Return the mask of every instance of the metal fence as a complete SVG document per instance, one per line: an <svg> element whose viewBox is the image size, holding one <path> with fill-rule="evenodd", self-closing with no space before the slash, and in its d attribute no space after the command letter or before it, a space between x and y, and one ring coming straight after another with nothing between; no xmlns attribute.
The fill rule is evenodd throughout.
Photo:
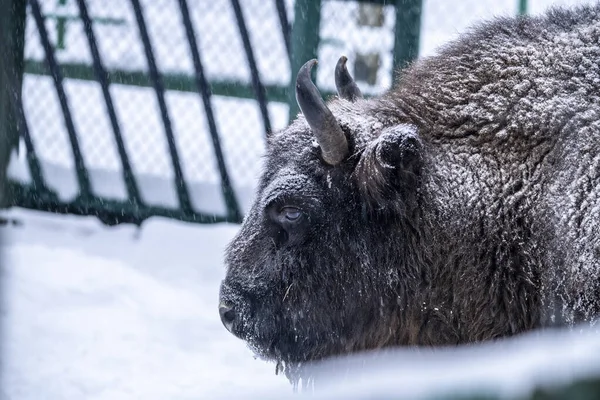
<svg viewBox="0 0 600 400"><path fill-rule="evenodd" d="M282 128L298 114L292 78L304 62L315 57L320 60L315 79L325 97L334 94L333 67L339 56L345 53L361 90L368 96L387 90L403 65L455 33L456 21L430 20L423 7L443 17L457 11L445 1L399 0L344 1L340 0L129 0L1 0L12 4L12 51L17 55L11 65L0 65L7 86L0 89L7 102L2 115L14 123L4 125L2 134L14 151L7 169L11 205L56 212L95 215L108 224L127 222L139 223L151 216L164 216L192 222L240 222L251 200L263 150L265 133ZM499 8L509 13L526 12L527 3L523 0L489 1L482 6L476 1L461 10L462 20L477 19L477 9ZM423 48L423 24L430 26L427 42Z"/></svg>
<svg viewBox="0 0 600 400"><path fill-rule="evenodd" d="M11 144L19 150L8 165L10 204L56 212L96 215L106 223L140 222L153 214L197 222L240 221L252 191L265 132L281 128L299 112L290 89L292 73L306 60L318 56L324 41L321 23L328 1L302 0L188 2L184 0L155 1L29 0L24 21L23 84L8 90L9 107L21 139ZM393 47L386 49L395 67L417 56L421 0L404 0L385 7L382 1L369 1L370 11L358 6L363 19L374 18L373 26L383 26L385 17L395 19L395 25L385 25ZM370 78L373 61L364 56L359 63L370 86L377 87L376 79ZM343 39L329 38L333 45L344 45ZM333 87L325 85L324 92L331 95Z"/></svg>

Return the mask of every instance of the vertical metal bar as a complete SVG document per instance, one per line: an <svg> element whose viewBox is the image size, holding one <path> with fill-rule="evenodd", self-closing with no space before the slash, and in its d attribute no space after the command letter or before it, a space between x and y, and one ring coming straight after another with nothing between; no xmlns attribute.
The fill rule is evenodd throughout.
<svg viewBox="0 0 600 400"><path fill-rule="evenodd" d="M34 187L38 193L47 190L36 153L27 123L23 108L21 91L22 79L15 79L15 71L8 71L5 69L0 69L0 81L5 83L4 87L7 95L5 100L10 104L4 104L4 110L10 110L9 113L10 118L5 118L8 120L14 119L16 124L17 133L15 136L16 142L11 144L11 148L18 146L18 138L22 137L24 141L26 149L26 156ZM11 155L7 154L8 158Z"/></svg>
<svg viewBox="0 0 600 400"><path fill-rule="evenodd" d="M288 92L289 118L290 122L295 119L299 111L295 96L295 76L300 68L305 62L318 56L321 9L321 0L296 0L294 11L294 21L292 26L291 45L291 78ZM316 72L318 68L318 64L313 70Z"/></svg>
<svg viewBox="0 0 600 400"><path fill-rule="evenodd" d="M68 19L63 16L58 16L56 19L56 28L57 38L56 49L66 49L65 43L65 39ZM68 0L58 0L57 5L60 6L65 6L67 1Z"/></svg>
<svg viewBox="0 0 600 400"><path fill-rule="evenodd" d="M137 183L134 176L126 149L110 92L109 87L108 74L102 62L92 24L85 0L77 0L84 29L92 56L95 73L98 81L101 87L107 110L121 162L122 166L123 178L127 189L129 200L135 205L141 204L141 199Z"/></svg>
<svg viewBox="0 0 600 400"><path fill-rule="evenodd" d="M34 187L39 192L44 192L48 190L42 172L41 165L40 165L30 133L22 105L16 105L19 110L19 120L21 136L23 137L27 153L26 156Z"/></svg>
<svg viewBox="0 0 600 400"><path fill-rule="evenodd" d="M283 37L287 52L290 59L291 60L290 28L289 20L288 19L286 10L284 0L275 0L276 8L277 10Z"/></svg>
<svg viewBox="0 0 600 400"><path fill-rule="evenodd" d="M15 90L14 95L10 96L11 107L14 115L18 116L18 127L20 134L24 141L26 150L26 156L34 187L37 192L44 192L48 190L43 177L41 166L37 157L34 144L30 134L21 98Z"/></svg>
<svg viewBox="0 0 600 400"><path fill-rule="evenodd" d="M528 1L526 0L519 0L518 9L519 16L520 15L526 15L527 13L528 5Z"/></svg>
<svg viewBox="0 0 600 400"><path fill-rule="evenodd" d="M164 127L173 167L178 196L181 208L187 212L193 212L187 187L182 170L169 114L165 99L165 90L161 75L159 74L157 66L146 25L139 0L131 0L136 18L145 53L147 59L150 76L154 87Z"/></svg>
<svg viewBox="0 0 600 400"><path fill-rule="evenodd" d="M205 76L202 62L190 16L187 0L179 0L179 4L186 33L189 44L195 71L195 80L203 101L204 109L219 171L224 199L228 212L228 219L232 222L241 222L242 216L230 180L226 166L218 132L212 108L210 88Z"/></svg>
<svg viewBox="0 0 600 400"><path fill-rule="evenodd" d="M422 4L422 0L396 0L396 13L395 34L393 72L393 80L397 79L401 69L408 63L417 58L419 51L420 28L421 22Z"/></svg>
<svg viewBox="0 0 600 400"><path fill-rule="evenodd" d="M18 113L11 105L13 96L20 97L21 93L23 71L24 67L24 43L26 16L26 0L0 0L0 23L0 207L11 204L10 194L5 191L7 176L7 170L10 160L11 152L16 148L18 152L19 134L18 126L19 122Z"/></svg>
<svg viewBox="0 0 600 400"><path fill-rule="evenodd" d="M264 87L261 81L260 76L254 56L253 50L250 42L249 35L239 1L240 0L231 0L231 2L236 18L251 73L252 83L259 106L263 121L264 128L266 133L272 132L271 131L270 119L268 114L266 92Z"/></svg>
<svg viewBox="0 0 600 400"><path fill-rule="evenodd" d="M40 36L41 41L44 48L47 63L52 76L64 119L70 141L74 159L78 183L80 187L80 198L88 200L92 197L91 190L91 186L79 144L63 84L63 78L59 67L54 56L54 51L50 43L38 0L29 0L32 11Z"/></svg>

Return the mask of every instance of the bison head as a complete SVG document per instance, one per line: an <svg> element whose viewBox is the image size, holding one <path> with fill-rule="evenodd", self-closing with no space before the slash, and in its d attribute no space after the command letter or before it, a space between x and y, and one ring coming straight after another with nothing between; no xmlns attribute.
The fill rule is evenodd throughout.
<svg viewBox="0 0 600 400"><path fill-rule="evenodd" d="M227 273L221 287L219 311L225 327L236 336L245 340L259 356L285 363L299 363L328 356L396 344L411 334L403 313L418 273L407 252L409 242L416 240L414 223L418 218L418 194L421 146L414 126L394 117L386 117L381 107L385 99L364 100L345 66L346 58L342 56L336 68L336 83L339 97L326 105L310 77L310 72L316 60L309 61L299 71L296 82L296 96L302 115L287 128L268 137L265 163L255 200L238 233L226 250Z"/></svg>

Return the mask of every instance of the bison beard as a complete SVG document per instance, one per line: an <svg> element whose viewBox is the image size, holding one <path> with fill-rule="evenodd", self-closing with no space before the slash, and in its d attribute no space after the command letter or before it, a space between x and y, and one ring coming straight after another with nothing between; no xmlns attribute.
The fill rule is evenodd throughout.
<svg viewBox="0 0 600 400"><path fill-rule="evenodd" d="M221 287L220 312L224 325L263 357L292 365L324 357L389 346L462 344L498 338L552 325L570 325L595 319L600 309L600 5L571 9L553 9L543 16L500 19L480 25L472 32L406 69L393 89L379 98L365 99L347 71L345 57L335 66L339 97L325 103L309 77L316 60L308 61L297 74L296 95L302 113L289 127L268 137L265 164L254 204L226 252L227 273Z"/></svg>

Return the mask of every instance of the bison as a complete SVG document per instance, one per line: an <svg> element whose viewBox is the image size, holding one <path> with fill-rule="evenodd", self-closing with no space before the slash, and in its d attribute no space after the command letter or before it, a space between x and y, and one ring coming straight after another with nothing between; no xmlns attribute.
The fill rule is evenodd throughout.
<svg viewBox="0 0 600 400"><path fill-rule="evenodd" d="M316 60L308 61L296 75L296 97L301 113L289 127L268 136L264 166L253 205L225 253L226 275L220 287L220 316L227 330L248 343L258 356L286 365L295 365L336 355L391 346L432 346L474 343L518 334L532 329L594 322L600 308L600 5L550 9L541 16L502 17L480 24L433 55L416 61L405 68L391 90L380 96L365 99L346 69L346 57L341 57L334 72L338 95L325 102L309 77Z"/></svg>

